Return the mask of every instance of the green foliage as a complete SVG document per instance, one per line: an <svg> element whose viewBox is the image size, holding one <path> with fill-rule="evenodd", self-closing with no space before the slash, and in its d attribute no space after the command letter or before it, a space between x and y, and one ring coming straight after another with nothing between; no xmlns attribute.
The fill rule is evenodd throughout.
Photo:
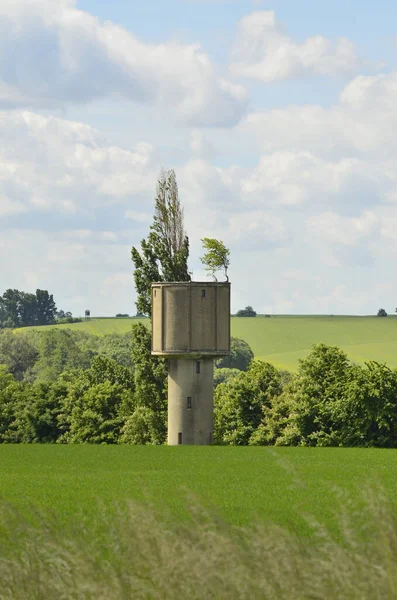
<svg viewBox="0 0 397 600"><path fill-rule="evenodd" d="M62 373L71 369L84 369L88 368L93 357L97 355L108 357L131 370L133 369L132 352L132 333L112 334L99 337L81 331L69 329L46 328L38 330L24 330L23 335L14 333L9 330L0 330L0 364L6 364L10 372L18 379L32 382L36 379L40 381L53 381Z"/></svg>
<svg viewBox="0 0 397 600"><path fill-rule="evenodd" d="M340 445L347 446L388 447L397 448L397 370L391 370L386 365L370 362L363 367L356 366L351 368L350 375L343 398L334 409L334 419L340 431Z"/></svg>
<svg viewBox="0 0 397 600"><path fill-rule="evenodd" d="M54 323L57 310L52 294L50 295L47 290L42 290L36 289L36 317L37 325L46 325L52 323Z"/></svg>
<svg viewBox="0 0 397 600"><path fill-rule="evenodd" d="M38 350L31 342L27 336L21 336L15 335L11 330L4 330L0 332L0 364L6 365L10 373L18 380L23 380L30 372L34 366L39 356Z"/></svg>
<svg viewBox="0 0 397 600"><path fill-rule="evenodd" d="M380 317L386 317L388 316L386 310L384 308L380 308L378 311L377 316Z"/></svg>
<svg viewBox="0 0 397 600"><path fill-rule="evenodd" d="M0 365L0 443L13 441L14 436L12 431L12 427L15 420L15 412L17 404L20 404L23 399L24 387L22 383L16 381L14 377L10 374L5 365Z"/></svg>
<svg viewBox="0 0 397 600"><path fill-rule="evenodd" d="M232 337L230 350L231 354L223 357L215 361L215 366L219 369L223 368L236 369L243 371L246 371L254 357L252 350L247 342L239 338Z"/></svg>
<svg viewBox="0 0 397 600"><path fill-rule="evenodd" d="M60 418L63 428L67 430L57 441L72 443L117 443L123 421L120 408L124 403L128 402L128 395L122 386L107 382L94 385L88 388L75 386L70 391L65 401Z"/></svg>
<svg viewBox="0 0 397 600"><path fill-rule="evenodd" d="M151 286L152 282L171 281L190 281L187 263L189 252L189 240L185 233L184 228L183 210L180 203L175 172L171 170L161 172L157 187L157 196L155 200L155 213L147 240L142 240L140 253L134 246L131 251L132 260L134 265L134 279L137 296L136 306L138 313L151 316Z"/></svg>
<svg viewBox="0 0 397 600"><path fill-rule="evenodd" d="M98 338L98 352L99 354L110 358L114 360L118 363L132 370L133 369L132 348L133 339L131 330L129 332L122 334L112 334L106 335L101 338Z"/></svg>
<svg viewBox="0 0 397 600"><path fill-rule="evenodd" d="M284 445L325 446L362 446L397 447L397 371L373 362L362 367L348 363L346 355L339 349L321 344L316 346L308 357L300 363L300 368L296 377L286 387L284 392L280 397L272 399L269 406L265 408L262 422L256 435L257 443Z"/></svg>
<svg viewBox="0 0 397 600"><path fill-rule="evenodd" d="M257 314L252 307L253 306L246 306L245 309L241 309L237 311L236 316L237 317L255 317L258 315Z"/></svg>
<svg viewBox="0 0 397 600"><path fill-rule="evenodd" d="M200 259L204 266L206 271L217 281L215 273L219 270L223 269L226 281L229 281L228 274L228 269L230 265L230 250L226 248L222 241L212 238L202 238L203 247L206 252Z"/></svg>
<svg viewBox="0 0 397 600"><path fill-rule="evenodd" d="M133 338L132 355L134 366L135 403L137 407L144 407L152 411L158 416L157 423L159 427L157 434L157 438L165 442L166 432L167 406L167 360L151 356L151 334L145 326L141 323L133 324L132 330ZM153 435L149 432L152 424L148 422L148 436Z"/></svg>
<svg viewBox="0 0 397 600"><path fill-rule="evenodd" d="M141 253L134 246L131 251L131 255L134 266L134 281L137 294L136 306L139 313L151 316L151 282L162 281L156 255L149 241L141 240Z"/></svg>
<svg viewBox="0 0 397 600"><path fill-rule="evenodd" d="M47 290L36 289L36 294L25 293L15 289L8 289L0 298L0 315L3 327L13 328L36 325L48 325L55 322L57 311L53 296L49 294Z"/></svg>
<svg viewBox="0 0 397 600"><path fill-rule="evenodd" d="M310 446L340 445L340 424L335 421L335 409L343 402L346 386L350 378L350 367L346 354L337 347L330 347L323 344L317 344L306 359L301 361L298 373L287 393L285 400L289 406L290 414L287 425L286 439L278 438L276 443L283 444L294 444ZM276 411L281 409L280 403L276 403Z"/></svg>
<svg viewBox="0 0 397 600"><path fill-rule="evenodd" d="M56 443L62 432L59 426L58 419L60 413L68 391L66 384L60 381L52 383L38 383L31 386L27 386L24 401L15 404L15 409L13 426L14 436L13 440L22 443Z"/></svg>
<svg viewBox="0 0 397 600"><path fill-rule="evenodd" d="M60 318L57 319L57 324L66 324L79 323L83 322L83 319L79 317L75 317L69 316L68 317Z"/></svg>
<svg viewBox="0 0 397 600"><path fill-rule="evenodd" d="M135 410L132 415L127 418L121 432L120 442L128 444L141 445L149 444L158 445L164 443L165 430L165 422L162 414L151 409L145 406L138 406Z"/></svg>
<svg viewBox="0 0 397 600"><path fill-rule="evenodd" d="M215 390L214 403L214 442L220 444L247 445L252 435L261 423L263 411L263 406L268 405L273 397L278 395L282 392L280 375L276 369L270 364L254 361L250 366L247 372L242 372L237 376L227 383L220 384Z"/></svg>
<svg viewBox="0 0 397 600"><path fill-rule="evenodd" d="M133 410L134 406L133 392L134 386L131 374L129 370L108 358L97 356L92 361L90 368L84 371L75 371L65 375L63 379L67 385L68 391L67 395L64 399L58 419L63 434L56 441L71 443L108 443L113 444L118 442L121 429L125 420Z"/></svg>
<svg viewBox="0 0 397 600"><path fill-rule="evenodd" d="M85 336L77 335L68 330L54 329L43 331L32 332L30 339L31 339L38 351L39 357L32 369L32 377L40 381L55 381L61 373L68 370L78 368L88 368L92 357L96 351L88 349L84 351L79 345L78 340Z"/></svg>
<svg viewBox="0 0 397 600"><path fill-rule="evenodd" d="M234 368L225 368L214 368L214 386L215 388L222 383L228 383L237 376L242 372L238 369Z"/></svg>

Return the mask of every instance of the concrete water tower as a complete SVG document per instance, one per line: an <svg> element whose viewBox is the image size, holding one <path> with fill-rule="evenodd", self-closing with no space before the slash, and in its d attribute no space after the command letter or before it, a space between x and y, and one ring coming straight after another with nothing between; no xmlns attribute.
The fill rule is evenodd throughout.
<svg viewBox="0 0 397 600"><path fill-rule="evenodd" d="M177 282L173 283L152 283L152 355L164 357L169 360L168 377L168 445L189 444L206 445L212 443L213 429L213 359L230 353L230 284L225 282Z"/></svg>

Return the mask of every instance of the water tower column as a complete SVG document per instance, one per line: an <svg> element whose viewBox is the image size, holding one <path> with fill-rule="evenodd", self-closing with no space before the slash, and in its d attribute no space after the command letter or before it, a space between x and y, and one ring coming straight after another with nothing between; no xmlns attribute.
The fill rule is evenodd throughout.
<svg viewBox="0 0 397 600"><path fill-rule="evenodd" d="M168 445L188 444L199 445L207 445L212 443L213 429L213 358L200 358L196 360L188 359L169 359L168 380Z"/></svg>

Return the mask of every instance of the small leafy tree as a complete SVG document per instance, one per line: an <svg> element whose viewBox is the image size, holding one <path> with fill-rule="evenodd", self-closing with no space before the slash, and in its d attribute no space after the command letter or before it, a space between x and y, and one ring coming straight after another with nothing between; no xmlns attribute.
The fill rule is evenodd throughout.
<svg viewBox="0 0 397 600"><path fill-rule="evenodd" d="M380 308L378 311L377 316L380 317L387 317L387 313L385 309L384 308Z"/></svg>
<svg viewBox="0 0 397 600"><path fill-rule="evenodd" d="M211 238L202 238L203 247L206 252L200 259L204 266L206 271L217 281L215 273L219 270L223 269L227 281L229 281L228 274L228 269L230 265L230 250L226 248L222 241Z"/></svg>

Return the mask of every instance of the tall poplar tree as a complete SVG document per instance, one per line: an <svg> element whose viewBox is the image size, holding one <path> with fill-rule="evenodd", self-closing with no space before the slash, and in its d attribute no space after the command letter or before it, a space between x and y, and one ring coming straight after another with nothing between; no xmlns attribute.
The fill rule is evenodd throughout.
<svg viewBox="0 0 397 600"><path fill-rule="evenodd" d="M183 210L180 203L177 182L174 170L162 170L157 185L157 194L155 200L155 209L153 221L147 239L142 239L140 252L136 247L133 247L131 253L134 266L134 280L137 293L137 299L136 304L138 312L151 316L151 286L152 282L173 281L190 281L187 262L189 254L189 240L185 232Z"/></svg>

